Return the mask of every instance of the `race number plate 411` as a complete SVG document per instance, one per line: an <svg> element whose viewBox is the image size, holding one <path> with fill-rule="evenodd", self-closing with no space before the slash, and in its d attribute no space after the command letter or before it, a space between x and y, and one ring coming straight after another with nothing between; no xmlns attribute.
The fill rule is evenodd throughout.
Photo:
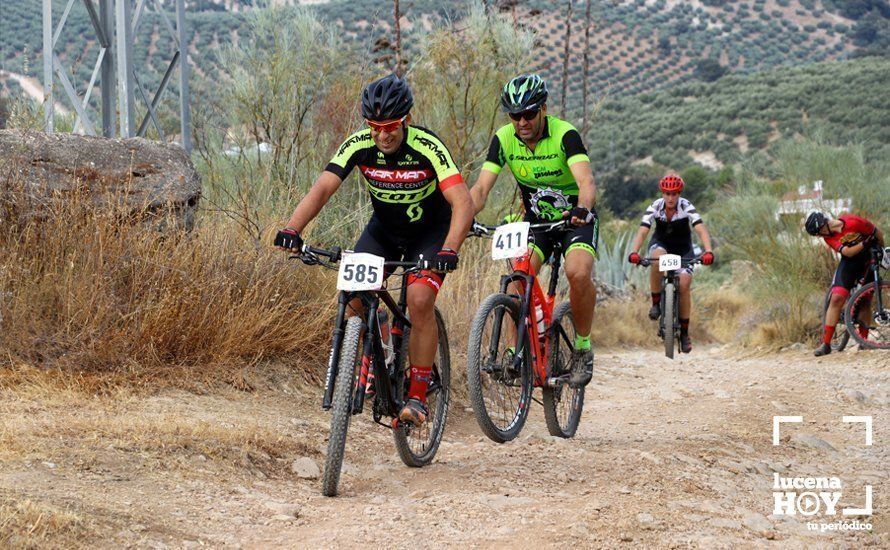
<svg viewBox="0 0 890 550"><path fill-rule="evenodd" d="M337 286L338 290L353 291L378 290L383 287L384 275L384 258L368 253L350 253L343 256L339 268Z"/></svg>
<svg viewBox="0 0 890 550"><path fill-rule="evenodd" d="M507 259L512 259L521 256L527 252L528 248L528 235L530 226L529 222L514 222L497 227L492 240L492 257L494 260Z"/></svg>
<svg viewBox="0 0 890 550"><path fill-rule="evenodd" d="M664 254L659 257L659 271L663 272L668 271L675 270L679 270L681 267L681 256L677 255L669 254Z"/></svg>

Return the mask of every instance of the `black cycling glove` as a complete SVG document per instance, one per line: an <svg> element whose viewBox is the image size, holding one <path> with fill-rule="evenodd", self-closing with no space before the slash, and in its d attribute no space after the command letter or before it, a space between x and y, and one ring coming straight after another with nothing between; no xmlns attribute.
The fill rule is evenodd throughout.
<svg viewBox="0 0 890 550"><path fill-rule="evenodd" d="M303 245L303 240L298 232L287 227L286 229L280 230L277 234L274 241L274 246L293 251L300 251Z"/></svg>

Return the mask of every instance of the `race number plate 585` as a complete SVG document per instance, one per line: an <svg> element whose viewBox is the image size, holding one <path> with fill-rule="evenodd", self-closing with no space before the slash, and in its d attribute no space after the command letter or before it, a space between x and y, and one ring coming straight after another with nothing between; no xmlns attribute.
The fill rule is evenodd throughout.
<svg viewBox="0 0 890 550"><path fill-rule="evenodd" d="M352 291L377 290L382 288L384 279L384 258L376 255L365 253L344 254L340 264L337 283L337 288L341 290Z"/></svg>
<svg viewBox="0 0 890 550"><path fill-rule="evenodd" d="M679 270L682 265L681 260L681 256L677 255L669 254L665 254L659 257L659 271L663 272L668 271L675 270Z"/></svg>
<svg viewBox="0 0 890 550"><path fill-rule="evenodd" d="M528 249L528 244L529 222L516 222L503 225L496 228L492 241L492 258L496 260L503 259L510 259L518 257L526 253Z"/></svg>

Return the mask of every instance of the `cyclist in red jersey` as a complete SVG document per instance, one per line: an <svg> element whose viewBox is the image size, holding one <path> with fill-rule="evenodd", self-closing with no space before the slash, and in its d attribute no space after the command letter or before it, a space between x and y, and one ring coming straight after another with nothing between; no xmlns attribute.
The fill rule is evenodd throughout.
<svg viewBox="0 0 890 550"><path fill-rule="evenodd" d="M873 242L884 247L884 238L882 232L871 222L864 218L850 214L842 215L836 219L830 218L819 212L811 212L805 221L805 229L811 236L821 236L830 248L842 256L833 278L829 305L826 312L821 345L814 352L816 357L831 353L831 341L840 318L840 314L845 302L858 281L865 276L870 258L868 248Z"/></svg>
<svg viewBox="0 0 890 550"><path fill-rule="evenodd" d="M400 414L400 420L420 426L427 418L426 394L436 352L438 334L434 311L435 299L447 272L457 269L458 251L472 222L474 207L467 187L449 151L433 132L411 123L410 109L413 105L413 95L407 81L395 75L390 75L370 83L362 93L361 112L368 126L352 134L344 141L305 197L300 201L287 224L276 236L275 245L287 251L299 250L303 243L300 234L327 202L354 168L360 171L369 191L374 213L354 248L355 252L366 252L392 260L414 261L422 257L432 261L433 270L425 270L417 277L410 277L407 299L412 325L409 347L410 376L409 399Z"/></svg>

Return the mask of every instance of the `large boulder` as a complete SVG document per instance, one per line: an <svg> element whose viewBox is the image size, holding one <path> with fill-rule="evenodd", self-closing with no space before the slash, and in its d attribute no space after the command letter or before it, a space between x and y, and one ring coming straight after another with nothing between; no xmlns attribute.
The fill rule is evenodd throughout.
<svg viewBox="0 0 890 550"><path fill-rule="evenodd" d="M192 228L201 190L200 178L188 156L180 146L138 138L116 139L68 134L50 134L30 131L0 130L0 189L9 197L12 190L20 203L16 209L22 215L39 217L51 207L75 193L86 193L98 209L112 207L129 219L152 222L155 227L166 228L172 223L186 229Z"/></svg>

